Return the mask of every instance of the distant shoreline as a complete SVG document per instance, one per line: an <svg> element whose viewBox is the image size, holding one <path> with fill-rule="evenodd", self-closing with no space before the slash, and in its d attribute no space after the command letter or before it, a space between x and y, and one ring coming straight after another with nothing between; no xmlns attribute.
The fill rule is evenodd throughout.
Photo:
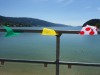
<svg viewBox="0 0 100 75"><path fill-rule="evenodd" d="M3 25L11 27L66 27L71 25L69 25L59 24L46 21L34 18L20 17L10 17L0 16L0 25Z"/></svg>

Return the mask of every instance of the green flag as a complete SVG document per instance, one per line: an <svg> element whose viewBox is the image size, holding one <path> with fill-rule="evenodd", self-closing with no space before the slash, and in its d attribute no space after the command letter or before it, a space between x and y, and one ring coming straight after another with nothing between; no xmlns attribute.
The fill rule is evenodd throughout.
<svg viewBox="0 0 100 75"><path fill-rule="evenodd" d="M6 30L7 32L5 36L6 37L10 37L15 36L21 33L15 33L10 27L4 26L3 26Z"/></svg>

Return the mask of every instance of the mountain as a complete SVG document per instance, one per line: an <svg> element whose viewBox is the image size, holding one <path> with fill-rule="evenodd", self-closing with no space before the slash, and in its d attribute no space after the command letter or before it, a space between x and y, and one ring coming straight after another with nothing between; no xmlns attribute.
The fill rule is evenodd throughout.
<svg viewBox="0 0 100 75"><path fill-rule="evenodd" d="M100 28L100 19L93 19L89 20L83 24L83 27L87 25L96 26L98 27L96 28Z"/></svg>
<svg viewBox="0 0 100 75"><path fill-rule="evenodd" d="M53 27L51 26L56 27L64 27L69 25L58 24L54 23L53 23L46 21L38 19L33 18L21 17L10 17L0 16L0 25L12 26L13 28L13 26L16 27Z"/></svg>

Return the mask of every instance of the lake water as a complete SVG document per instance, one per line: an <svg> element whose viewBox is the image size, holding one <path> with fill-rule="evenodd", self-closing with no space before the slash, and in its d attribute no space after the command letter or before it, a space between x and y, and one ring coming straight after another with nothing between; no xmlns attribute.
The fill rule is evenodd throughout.
<svg viewBox="0 0 100 75"><path fill-rule="evenodd" d="M56 51L56 37L54 36L43 36L39 33L23 33L17 36L16 36L9 38L4 37L6 33L2 32L0 34L0 58L5 58L22 59L39 60L46 60L55 61ZM96 63L100 63L100 44L99 39L100 41L100 35L90 36L82 36L78 34L64 34L61 36L60 53L60 61L77 62L87 62L92 63L90 62ZM30 64L10 63L6 63L5 65L0 67L0 75L2 74L3 75L55 75L55 65L50 65L46 68L42 67L44 66L40 64ZM72 69L68 69L67 66L60 66L60 75L100 75L100 68L96 67L80 67L72 66ZM81 27L56 27L54 28L51 29L64 30L81 30ZM24 27L20 29L41 29L44 27L36 27L32 28L30 27L26 28Z"/></svg>

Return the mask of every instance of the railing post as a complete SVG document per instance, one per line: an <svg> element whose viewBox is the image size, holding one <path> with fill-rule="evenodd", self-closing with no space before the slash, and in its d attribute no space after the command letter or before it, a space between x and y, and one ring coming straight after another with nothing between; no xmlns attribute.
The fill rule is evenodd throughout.
<svg viewBox="0 0 100 75"><path fill-rule="evenodd" d="M56 36L56 75L59 75L59 63L60 51L60 38L61 34L60 34Z"/></svg>

